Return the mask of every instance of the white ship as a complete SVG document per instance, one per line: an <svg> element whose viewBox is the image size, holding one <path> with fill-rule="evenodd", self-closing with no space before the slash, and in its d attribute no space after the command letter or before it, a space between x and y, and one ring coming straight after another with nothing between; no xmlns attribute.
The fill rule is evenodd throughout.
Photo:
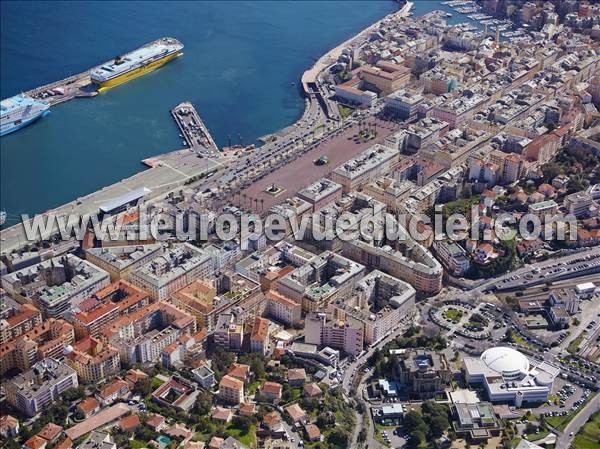
<svg viewBox="0 0 600 449"><path fill-rule="evenodd" d="M0 136L6 135L30 124L39 118L48 114L50 105L46 101L37 100L24 95L18 95L1 101L0 106L1 113L0 120Z"/></svg>

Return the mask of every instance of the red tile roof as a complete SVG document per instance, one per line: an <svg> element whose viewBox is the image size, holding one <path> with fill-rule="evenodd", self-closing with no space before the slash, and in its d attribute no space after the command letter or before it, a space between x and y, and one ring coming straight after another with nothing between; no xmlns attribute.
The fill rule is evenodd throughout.
<svg viewBox="0 0 600 449"><path fill-rule="evenodd" d="M119 424L122 430L128 431L133 430L134 430L139 427L141 423L139 418L138 415L130 415L124 417L120 419Z"/></svg>
<svg viewBox="0 0 600 449"><path fill-rule="evenodd" d="M228 373L229 376L245 381L248 377L250 373L250 366L245 364L240 364L234 363L231 367Z"/></svg>
<svg viewBox="0 0 600 449"><path fill-rule="evenodd" d="M30 438L24 443L24 448L33 449L40 449L46 446L47 442L46 440L36 435L35 435Z"/></svg>
<svg viewBox="0 0 600 449"><path fill-rule="evenodd" d="M259 341L263 342L267 339L268 335L269 325L269 320L259 317L255 317L252 330L251 337L250 337L252 341Z"/></svg>
<svg viewBox="0 0 600 449"><path fill-rule="evenodd" d="M77 407L82 410L85 414L87 414L95 409L99 407L99 402L93 397L87 397L78 404Z"/></svg>
<svg viewBox="0 0 600 449"><path fill-rule="evenodd" d="M157 414L153 414L152 416L147 419L146 424L155 429L165 423L165 419L166 418L161 415Z"/></svg>
<svg viewBox="0 0 600 449"><path fill-rule="evenodd" d="M240 380L230 376L231 375L225 375L221 380L219 385L222 387L238 390L238 391L242 389L243 387L243 382Z"/></svg>
<svg viewBox="0 0 600 449"><path fill-rule="evenodd" d="M101 398L105 399L111 396L116 393L123 388L126 387L128 388L128 384L124 381L120 379L115 379L110 383L103 388L98 394Z"/></svg>
<svg viewBox="0 0 600 449"><path fill-rule="evenodd" d="M282 389L282 385L276 382L264 381L262 386L261 388L261 392L264 393L272 395L281 396Z"/></svg>
<svg viewBox="0 0 600 449"><path fill-rule="evenodd" d="M53 423L48 423L41 431L36 434L40 437L48 441L52 441L62 432L63 428L60 426Z"/></svg>

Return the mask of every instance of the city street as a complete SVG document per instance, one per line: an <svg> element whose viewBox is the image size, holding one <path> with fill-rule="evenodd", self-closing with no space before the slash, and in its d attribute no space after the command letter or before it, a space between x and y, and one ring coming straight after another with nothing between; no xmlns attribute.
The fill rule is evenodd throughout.
<svg viewBox="0 0 600 449"><path fill-rule="evenodd" d="M472 291L477 292L483 292L489 290L493 290L494 285L501 289L520 288L524 288L528 285L534 285L537 283L542 283L565 277L570 273L573 275L583 275L585 270L592 272L600 272L600 247L593 247L591 248L574 252L565 256L551 259L537 263L533 266L526 266L504 275L485 282L475 287ZM532 274L531 280L526 277L526 274ZM588 259L584 261L576 262L580 259ZM584 267L585 263L591 267Z"/></svg>
<svg viewBox="0 0 600 449"><path fill-rule="evenodd" d="M557 443L556 441L555 449L568 449L571 445L575 436L581 427L585 424L592 414L600 411L600 394L596 394L593 399L589 401L569 423L563 432L558 433Z"/></svg>

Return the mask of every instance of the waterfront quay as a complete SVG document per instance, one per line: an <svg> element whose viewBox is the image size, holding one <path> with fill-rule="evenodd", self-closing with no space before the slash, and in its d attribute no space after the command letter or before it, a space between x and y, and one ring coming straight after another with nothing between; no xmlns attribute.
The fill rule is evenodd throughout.
<svg viewBox="0 0 600 449"><path fill-rule="evenodd" d="M413 2L407 2L401 9L381 19L326 53L319 58L312 67L304 72L301 79L304 91L308 93L311 91L310 84L316 83L319 75L324 70L336 62L344 49L348 47L357 47L368 39L369 34L374 30L378 28L381 22L387 19L391 16L402 17L408 17L413 6Z"/></svg>
<svg viewBox="0 0 600 449"><path fill-rule="evenodd" d="M94 97L99 94L98 86L92 80L92 73L98 69L105 67L105 64L111 64L108 62L93 67L83 72L68 77L58 81L35 88L24 93L27 96L37 99L47 101L51 107L75 98ZM151 45L158 41L146 45ZM104 86L100 91L106 88Z"/></svg>
<svg viewBox="0 0 600 449"><path fill-rule="evenodd" d="M414 5L412 2L407 2L399 10L381 19L345 41L320 57L313 65L313 66L304 72L301 78L301 82L304 93L311 99L317 101L323 109L328 118L336 121L341 119L337 103L331 100L330 95L322 83L321 76L325 70L336 62L344 50L357 48L368 41L369 36L372 31L377 29L382 22L392 17L400 18L409 16Z"/></svg>
<svg viewBox="0 0 600 449"><path fill-rule="evenodd" d="M82 215L98 215L100 207L131 192L144 188L150 190L143 198L148 201L164 195L173 190L190 183L219 168L220 163L215 160L207 158L201 158L195 153L187 149L176 151L142 161L150 168L99 190L58 207L47 211L42 214L45 221L50 214L55 216ZM2 254L8 254L28 243L25 235L23 223L20 223L4 230L0 231L0 238ZM45 239L59 230L53 227L47 234L41 237Z"/></svg>
<svg viewBox="0 0 600 449"><path fill-rule="evenodd" d="M47 101L51 107L75 98L95 97L98 93L92 83L90 76L91 68L90 70L77 74L55 82L42 86L36 88L26 92L25 95L37 99Z"/></svg>
<svg viewBox="0 0 600 449"><path fill-rule="evenodd" d="M191 102L182 102L171 110L171 114L181 132L182 136L190 150L208 156L214 156L218 154L219 150L215 142L194 106Z"/></svg>

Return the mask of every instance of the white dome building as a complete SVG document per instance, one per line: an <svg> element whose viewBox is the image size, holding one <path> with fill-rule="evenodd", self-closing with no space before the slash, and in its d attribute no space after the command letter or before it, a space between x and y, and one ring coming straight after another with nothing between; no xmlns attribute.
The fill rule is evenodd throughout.
<svg viewBox="0 0 600 449"><path fill-rule="evenodd" d="M463 363L463 370L468 384L483 384L491 402L499 402L512 403L519 407L524 403L538 403L546 401L552 388L553 382L560 372L559 368L544 362L535 365L522 353L510 347L492 347L483 352L479 358L464 358Z"/></svg>
<svg viewBox="0 0 600 449"><path fill-rule="evenodd" d="M529 361L526 356L514 349L507 347L493 347L486 350L480 357L484 364L491 370L499 374L506 380L516 380L525 376L529 371L530 366Z"/></svg>

